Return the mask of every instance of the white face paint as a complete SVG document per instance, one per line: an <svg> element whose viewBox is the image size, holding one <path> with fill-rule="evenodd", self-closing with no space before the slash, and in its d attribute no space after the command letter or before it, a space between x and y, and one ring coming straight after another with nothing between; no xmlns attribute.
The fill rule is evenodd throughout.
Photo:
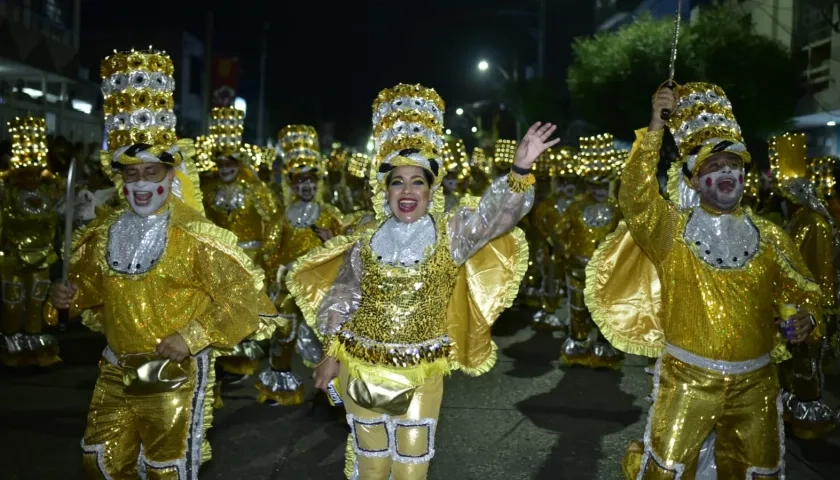
<svg viewBox="0 0 840 480"><path fill-rule="evenodd" d="M218 173L219 177L222 182L227 183L234 181L238 177L239 167L237 166L233 167L226 167L218 169Z"/></svg>
<svg viewBox="0 0 840 480"><path fill-rule="evenodd" d="M724 211L729 211L735 208L740 200L744 190L744 169L733 169L728 165L724 165L722 168L699 177L699 188L701 199L708 205L716 209Z"/></svg>
<svg viewBox="0 0 840 480"><path fill-rule="evenodd" d="M573 198L575 196L577 189L575 183L563 183L558 186L557 191L569 198Z"/></svg>
<svg viewBox="0 0 840 480"><path fill-rule="evenodd" d="M149 216L160 210L168 198L174 176L171 170L161 182L150 182L142 180L124 185L124 192L133 211L141 216Z"/></svg>

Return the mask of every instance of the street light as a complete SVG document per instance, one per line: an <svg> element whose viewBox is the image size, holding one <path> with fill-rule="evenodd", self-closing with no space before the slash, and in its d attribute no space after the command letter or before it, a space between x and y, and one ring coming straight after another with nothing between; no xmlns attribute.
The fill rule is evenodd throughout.
<svg viewBox="0 0 840 480"><path fill-rule="evenodd" d="M481 60L478 64L477 66L480 71L484 71L488 70L489 66L489 63L485 60Z"/></svg>
<svg viewBox="0 0 840 480"><path fill-rule="evenodd" d="M451 129L446 129L445 133L447 134L445 135L451 135L452 133Z"/></svg>
<svg viewBox="0 0 840 480"><path fill-rule="evenodd" d="M472 133L476 133L478 130L476 126L473 126L471 129Z"/></svg>
<svg viewBox="0 0 840 480"><path fill-rule="evenodd" d="M464 114L464 112L463 108L460 108L460 107L456 109L456 115L458 115L460 116Z"/></svg>
<svg viewBox="0 0 840 480"><path fill-rule="evenodd" d="M368 152L373 152L374 148L375 148L374 139L372 138L371 137L367 143L366 148Z"/></svg>

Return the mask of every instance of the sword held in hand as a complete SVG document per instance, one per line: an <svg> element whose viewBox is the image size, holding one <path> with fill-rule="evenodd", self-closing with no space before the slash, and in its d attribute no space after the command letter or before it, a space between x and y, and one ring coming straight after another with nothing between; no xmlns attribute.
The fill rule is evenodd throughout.
<svg viewBox="0 0 840 480"><path fill-rule="evenodd" d="M670 57L669 70L669 79L664 86L672 90L676 87L676 83L674 81L680 28L681 18L681 8L682 0L677 0L677 9L675 13ZM663 109L660 113L660 117L663 121L667 121L670 117L672 112L668 109Z"/></svg>
<svg viewBox="0 0 840 480"><path fill-rule="evenodd" d="M62 283L67 286L70 266L70 260L72 252L72 246L73 226L75 215L75 186L77 165L75 159L71 159L68 171L65 196L65 216L63 254L63 260Z"/></svg>

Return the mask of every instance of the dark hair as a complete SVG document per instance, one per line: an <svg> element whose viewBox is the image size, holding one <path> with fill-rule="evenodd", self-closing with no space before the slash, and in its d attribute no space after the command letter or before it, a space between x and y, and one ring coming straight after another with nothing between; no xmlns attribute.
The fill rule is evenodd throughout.
<svg viewBox="0 0 840 480"><path fill-rule="evenodd" d="M427 182L431 186L434 182L434 175L429 171L421 167L421 169ZM393 169L387 173L385 180L386 186L390 183L393 173Z"/></svg>
<svg viewBox="0 0 840 480"><path fill-rule="evenodd" d="M125 151L125 155L132 157L136 157L138 153L145 151L152 147L152 145L143 143L137 143L132 145ZM168 152L164 151L158 156L161 164L168 168L172 168L175 163L175 158ZM112 169L117 170L123 169L126 166L113 160L111 164Z"/></svg>

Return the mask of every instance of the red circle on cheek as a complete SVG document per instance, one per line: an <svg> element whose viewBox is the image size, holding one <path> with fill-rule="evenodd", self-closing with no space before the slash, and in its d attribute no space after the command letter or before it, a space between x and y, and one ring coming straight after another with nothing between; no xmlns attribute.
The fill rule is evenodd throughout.
<svg viewBox="0 0 840 480"><path fill-rule="evenodd" d="M712 179L709 177L707 177L706 182L707 187L712 187L713 183Z"/></svg>
<svg viewBox="0 0 840 480"><path fill-rule="evenodd" d="M164 187L160 186L157 189L158 196L159 195L161 195L165 192Z"/></svg>
<svg viewBox="0 0 840 480"><path fill-rule="evenodd" d="M128 194L128 190L126 186L125 187L124 185L123 190L124 195L127 195Z"/></svg>

